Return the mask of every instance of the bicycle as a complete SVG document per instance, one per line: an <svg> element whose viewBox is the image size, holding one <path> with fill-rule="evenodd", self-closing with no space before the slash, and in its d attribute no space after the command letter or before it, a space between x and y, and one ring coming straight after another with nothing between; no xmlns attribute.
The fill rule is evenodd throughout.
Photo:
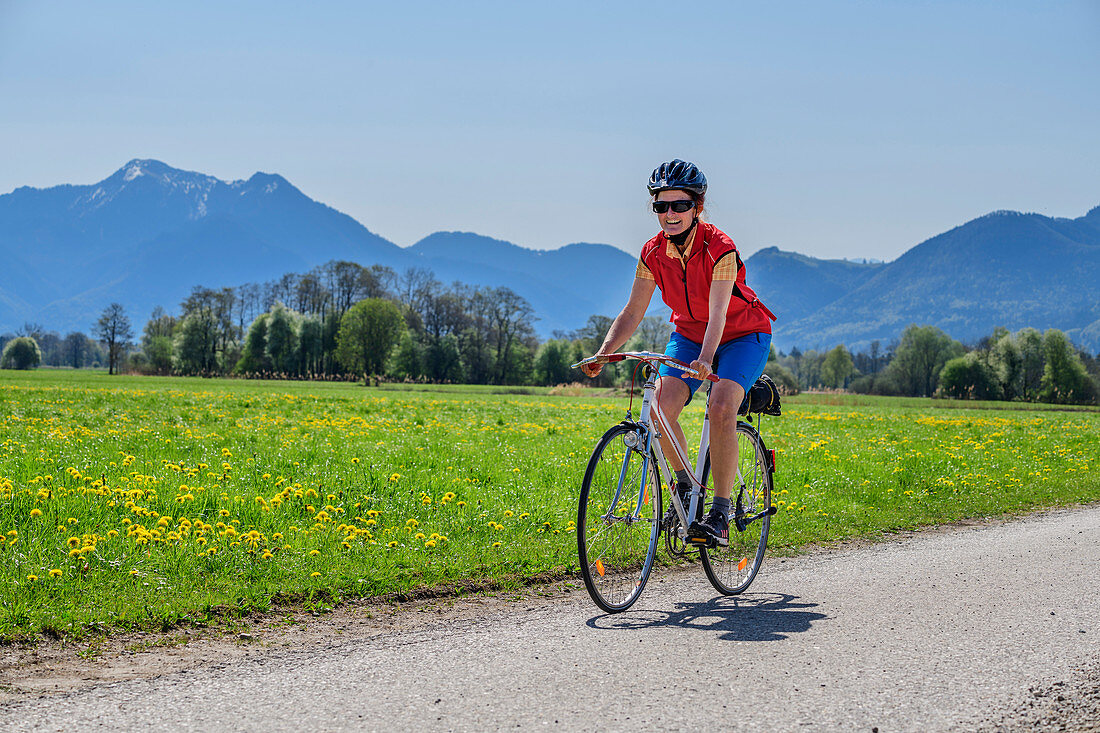
<svg viewBox="0 0 1100 733"><path fill-rule="evenodd" d="M730 537L727 548L688 539L689 517L702 518L710 470L709 417L705 414L687 508L674 490L670 492L676 518L662 527L662 487L671 485L673 474L663 454L658 435L673 435L656 399L657 368L653 364L668 364L688 374L696 374L688 365L664 354L642 351L588 357L572 366L637 359L644 379L641 408L636 421L629 407L625 418L601 436L588 462L581 488L576 528L580 569L588 592L598 607L611 614L626 610L638 599L652 570L660 535L664 533L667 552L677 558L697 550L706 576L717 591L725 595L744 593L759 572L765 552L771 519L776 510L771 501L775 456L752 425L740 420L737 426L739 457L735 485L731 497ZM671 441L683 466L692 466L679 442ZM719 379L712 374L707 378L712 384ZM710 387L708 383L706 400L709 409Z"/></svg>

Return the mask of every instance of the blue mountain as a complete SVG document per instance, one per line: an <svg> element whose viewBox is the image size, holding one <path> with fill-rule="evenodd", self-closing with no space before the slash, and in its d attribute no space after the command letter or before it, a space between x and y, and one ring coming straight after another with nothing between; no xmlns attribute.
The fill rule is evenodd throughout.
<svg viewBox="0 0 1100 733"><path fill-rule="evenodd" d="M227 182L199 173L176 169L156 160L132 160L102 182L85 186L62 185L46 189L22 187L0 198L0 332L11 331L29 320L59 331L89 330L104 307L114 300L123 304L135 323L142 324L157 304L172 312L195 285L216 288L274 279L288 272L302 272L334 259L389 266L399 272L410 267L428 268L445 284L457 279L472 285L508 286L533 303L540 333L579 328L592 313L618 311L628 294L634 258L608 245L573 245L545 253L473 234L436 233L407 250L375 234L350 217L308 197L279 175L257 173L247 180ZM607 273L623 273L610 288Z"/></svg>
<svg viewBox="0 0 1100 733"><path fill-rule="evenodd" d="M308 197L279 175L258 173L246 180L226 182L200 173L178 170L156 160L132 160L103 181L87 186L63 185L45 189L23 187L0 197L0 332L11 331L30 321L58 331L90 330L105 305L118 300L139 327L158 304L173 312L195 285L216 288L274 279L336 259L389 266L399 273L414 266L431 270L439 281L511 288L533 304L540 335L580 328L592 314L615 316L627 300L636 258L609 245L578 243L543 252L468 232L436 232L406 249L389 242L350 217ZM819 259L769 247L746 259L749 283L780 319L774 326L777 348L830 348L840 342L858 350L876 338L886 344L912 323L937 325L958 340L975 341L998 327L1060 328L1090 352L1100 350L1100 206L1080 218L1068 219L995 211L916 245L892 263L867 263ZM665 312L657 297L651 312Z"/></svg>
<svg viewBox="0 0 1100 733"><path fill-rule="evenodd" d="M829 348L841 342L859 350L876 338L886 345L912 323L935 325L957 339L973 343L1000 325L1013 330L1026 327L1062 329L1080 346L1093 353L1100 351L1100 206L1075 220L1001 210L982 216L915 246L893 262L875 266L849 283L854 286L810 313L794 310L795 319L777 324L776 342L780 347ZM837 294L828 283L815 290ZM756 258L749 258L750 274Z"/></svg>

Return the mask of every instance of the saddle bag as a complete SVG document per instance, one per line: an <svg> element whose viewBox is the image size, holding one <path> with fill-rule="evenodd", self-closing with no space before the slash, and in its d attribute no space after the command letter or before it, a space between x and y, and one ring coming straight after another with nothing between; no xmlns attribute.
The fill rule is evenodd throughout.
<svg viewBox="0 0 1100 733"><path fill-rule="evenodd" d="M753 413L764 414L772 416L781 416L780 394L774 382L767 374L763 374L747 392L737 414L746 415Z"/></svg>

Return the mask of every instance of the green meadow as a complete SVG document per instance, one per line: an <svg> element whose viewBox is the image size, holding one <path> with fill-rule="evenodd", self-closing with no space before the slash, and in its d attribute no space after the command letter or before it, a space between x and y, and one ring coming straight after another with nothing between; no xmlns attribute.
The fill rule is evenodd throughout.
<svg viewBox="0 0 1100 733"><path fill-rule="evenodd" d="M504 586L576 572L575 501L588 455L598 437L625 414L629 398L587 390L439 387L365 387L354 384L108 376L102 373L43 370L0 374L0 638L11 640L43 633L73 638L120 628L168 628L289 603L320 610L342 600L443 587ZM764 418L761 433L778 454L770 555L789 554L812 545L971 518L1021 514L1034 509L1100 500L1100 412L1042 409L1033 405L814 395L786 399L782 418ZM682 419L691 439L697 439L702 407L693 402Z"/></svg>

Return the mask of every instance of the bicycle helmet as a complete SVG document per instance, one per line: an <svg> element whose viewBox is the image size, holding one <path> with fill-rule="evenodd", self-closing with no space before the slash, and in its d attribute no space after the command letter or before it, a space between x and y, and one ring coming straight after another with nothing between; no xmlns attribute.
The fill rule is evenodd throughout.
<svg viewBox="0 0 1100 733"><path fill-rule="evenodd" d="M675 159L657 167L652 173L647 186L650 195L655 195L661 191L672 190L683 190L691 193L700 198L704 196L707 188L707 182L705 177L698 167L691 163L679 159Z"/></svg>

